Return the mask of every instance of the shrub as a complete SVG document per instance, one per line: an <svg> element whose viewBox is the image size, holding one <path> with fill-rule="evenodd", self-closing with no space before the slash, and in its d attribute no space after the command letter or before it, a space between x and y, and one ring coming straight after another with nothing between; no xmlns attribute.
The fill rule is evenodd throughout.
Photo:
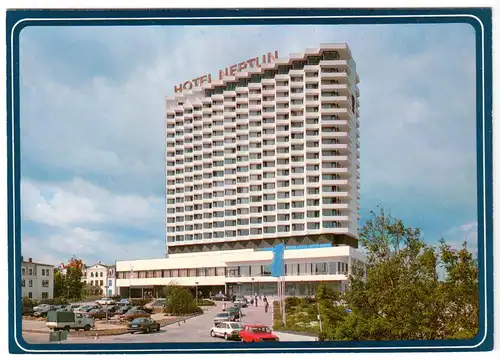
<svg viewBox="0 0 500 361"><path fill-rule="evenodd" d="M22 300L22 307L25 308L30 308L35 307L38 303L38 301L36 300L31 299L27 297L23 297Z"/></svg>
<svg viewBox="0 0 500 361"><path fill-rule="evenodd" d="M176 316L194 314L199 313L203 313L202 309L197 305L192 294L185 288L181 286L175 285L171 285L167 287L166 294L166 303L164 309L165 313L168 313Z"/></svg>
<svg viewBox="0 0 500 361"><path fill-rule="evenodd" d="M215 302L212 301L207 299L201 299L203 300L198 300L198 301L197 305L200 306L215 306Z"/></svg>
<svg viewBox="0 0 500 361"><path fill-rule="evenodd" d="M41 300L40 303L43 303L51 305L66 305L68 304L68 300L65 298L61 297L57 297L57 298Z"/></svg>
<svg viewBox="0 0 500 361"><path fill-rule="evenodd" d="M152 300L148 299L135 299L131 300L131 305L134 306L143 306L150 302Z"/></svg>

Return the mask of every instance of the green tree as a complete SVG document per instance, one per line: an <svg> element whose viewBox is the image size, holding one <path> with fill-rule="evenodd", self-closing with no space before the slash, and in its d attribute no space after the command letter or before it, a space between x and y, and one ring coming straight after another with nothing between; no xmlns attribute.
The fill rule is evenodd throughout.
<svg viewBox="0 0 500 361"><path fill-rule="evenodd" d="M83 274L82 270L83 266L83 262L73 256L68 262L68 263L65 267L66 273L62 274L60 270L55 270L54 275L54 298L61 298L76 300L82 299L84 284L81 279L82 279Z"/></svg>
<svg viewBox="0 0 500 361"><path fill-rule="evenodd" d="M401 220L395 219L381 209L378 215L372 212L372 218L367 221L360 231L360 241L367 254L366 273L357 271L352 273L349 279L349 288L342 297L330 290L320 289L317 296L320 309L325 313L323 339L333 340L424 340L474 337L477 331L477 265L465 245L460 251L453 251L443 240L440 247L432 247L425 244L420 238L420 230L405 226ZM444 281L438 280L437 269L440 259L446 270L447 275ZM345 312L345 308L349 308L351 312ZM334 305L328 310L328 304Z"/></svg>
<svg viewBox="0 0 500 361"><path fill-rule="evenodd" d="M164 292L166 295L165 312L174 315L184 315L196 313L202 313L202 309L197 306L194 298L192 294L189 290L184 287L173 284L167 286Z"/></svg>
<svg viewBox="0 0 500 361"><path fill-rule="evenodd" d="M64 277L60 270L56 268L54 272L54 297L56 298L65 296L65 290L66 290Z"/></svg>

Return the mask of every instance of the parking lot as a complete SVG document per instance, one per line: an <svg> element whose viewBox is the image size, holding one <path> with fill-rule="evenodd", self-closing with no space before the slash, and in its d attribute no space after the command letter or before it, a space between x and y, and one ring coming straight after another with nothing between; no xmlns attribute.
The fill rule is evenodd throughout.
<svg viewBox="0 0 500 361"><path fill-rule="evenodd" d="M164 327L158 333L140 334L128 334L94 337L73 337L70 335L67 340L60 343L131 343L140 343L149 342L153 343L174 342L236 342L234 341L226 341L221 338L212 338L209 333L210 330L213 325L213 318L222 308L222 303L218 301L216 306L206 309L204 314L187 320L178 324L169 325ZM243 308L243 314L242 323L261 323L272 327L272 308L269 309L268 313L264 313L264 306L261 302L258 307L253 307ZM48 343L49 335L38 333L23 333L23 337L27 343ZM276 333L280 340L285 341L310 341L315 339L311 337L279 333Z"/></svg>

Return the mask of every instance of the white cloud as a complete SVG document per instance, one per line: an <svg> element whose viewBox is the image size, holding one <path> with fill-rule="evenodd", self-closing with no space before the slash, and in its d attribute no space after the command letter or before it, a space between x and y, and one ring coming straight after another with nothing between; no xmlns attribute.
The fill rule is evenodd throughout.
<svg viewBox="0 0 500 361"><path fill-rule="evenodd" d="M164 214L164 202L162 198L140 196L129 194L118 194L92 184L80 178L76 178L69 182L53 183L38 182L28 179L22 179L22 219L55 227L84 227L88 225L120 225L124 227L134 227L145 228L155 225L163 224Z"/></svg>
<svg viewBox="0 0 500 361"><path fill-rule="evenodd" d="M43 235L31 236L23 236L22 243L22 251L25 257L32 257L35 261L45 263L57 265L62 262L66 262L70 257L74 256L81 259L87 264L92 264L101 261L104 263L112 264L117 260L139 259L152 258L161 258L164 254L164 241L159 239L143 239L132 244L125 245L119 235L96 231L78 227L59 229L53 233L44 233Z"/></svg>

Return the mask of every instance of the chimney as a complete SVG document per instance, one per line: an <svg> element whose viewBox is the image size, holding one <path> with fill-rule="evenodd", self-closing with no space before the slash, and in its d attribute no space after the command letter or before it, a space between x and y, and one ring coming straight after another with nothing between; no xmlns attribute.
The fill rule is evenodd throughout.
<svg viewBox="0 0 500 361"><path fill-rule="evenodd" d="M29 263L32 263L32 259L31 256L28 260Z"/></svg>

